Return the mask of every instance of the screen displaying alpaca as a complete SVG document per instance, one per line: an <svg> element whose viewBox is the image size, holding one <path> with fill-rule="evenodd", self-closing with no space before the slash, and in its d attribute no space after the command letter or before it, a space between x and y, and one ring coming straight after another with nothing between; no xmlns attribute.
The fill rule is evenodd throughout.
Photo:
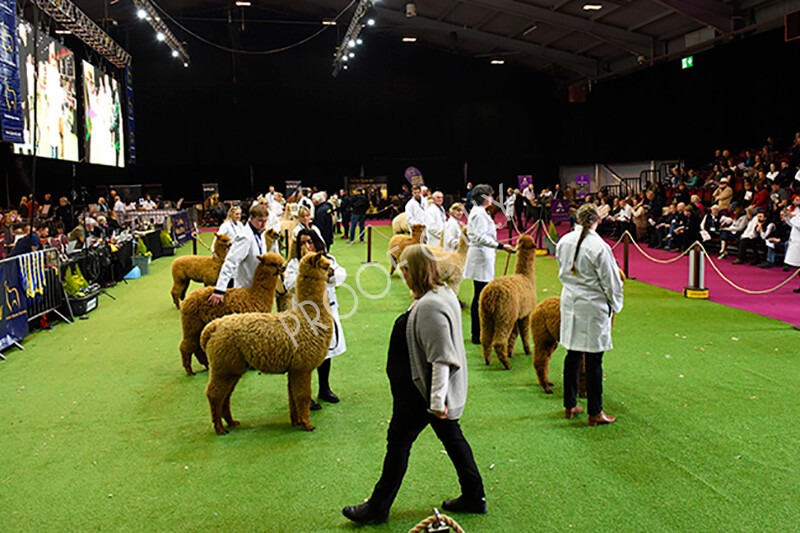
<svg viewBox="0 0 800 533"><path fill-rule="evenodd" d="M85 143L86 157L89 163L124 167L124 141L121 111L120 88L117 79L86 61L82 61L83 75L83 86L84 120L86 131L86 139Z"/></svg>

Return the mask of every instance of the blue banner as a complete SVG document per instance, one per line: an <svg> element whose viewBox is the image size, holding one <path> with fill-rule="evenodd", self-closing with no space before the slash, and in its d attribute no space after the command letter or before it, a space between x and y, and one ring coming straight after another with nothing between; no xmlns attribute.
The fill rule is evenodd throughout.
<svg viewBox="0 0 800 533"><path fill-rule="evenodd" d="M16 342L20 342L28 333L27 308L27 302L25 293L21 283L19 263L14 260L0 263L0 290L2 290L2 297L0 303L0 349L4 349Z"/></svg>
<svg viewBox="0 0 800 533"><path fill-rule="evenodd" d="M135 131L134 108L133 81L132 68L128 65L125 69L125 80L126 96L127 118L128 133L129 147L129 156L128 160L129 164L136 164L136 138Z"/></svg>
<svg viewBox="0 0 800 533"><path fill-rule="evenodd" d="M20 81L18 63L16 4L16 0L0 0L0 38L2 42L0 46L0 123L2 127L2 140L21 144L24 140L23 129L23 119L20 99Z"/></svg>
<svg viewBox="0 0 800 533"><path fill-rule="evenodd" d="M178 246L182 246L186 243L192 240L192 232L189 220L188 212L184 211L174 215L171 215L171 219L173 231L173 241L177 243Z"/></svg>

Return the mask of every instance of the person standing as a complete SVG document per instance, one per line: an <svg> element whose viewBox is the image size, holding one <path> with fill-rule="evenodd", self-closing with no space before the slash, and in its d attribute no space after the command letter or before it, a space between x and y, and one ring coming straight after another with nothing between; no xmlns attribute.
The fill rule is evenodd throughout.
<svg viewBox="0 0 800 533"><path fill-rule="evenodd" d="M334 239L333 232L333 223L332 208L330 204L327 200L327 196L325 192L317 192L312 195L312 199L315 211L314 224L319 230L325 244L325 249L329 251Z"/></svg>
<svg viewBox="0 0 800 533"><path fill-rule="evenodd" d="M461 230L462 224L461 220L464 215L464 205L458 202L451 205L449 211L450 216L446 222L443 231L443 251L457 251L460 238L464 238Z"/></svg>
<svg viewBox="0 0 800 533"><path fill-rule="evenodd" d="M465 263L464 278L473 280L474 292L471 308L471 343L480 344L480 329L479 298L483 289L495 276L495 265L496 253L498 249L513 253L517 250L511 245L498 242L495 224L491 216L487 213L486 209L492 202L493 188L486 184L478 184L472 190L471 199L474 205L469 214L467 225L467 235L469 239L469 246Z"/></svg>
<svg viewBox="0 0 800 533"><path fill-rule="evenodd" d="M432 246L440 246L442 241L442 234L445 223L448 218L442 206L443 200L443 192L437 191L432 194L433 203L425 210L424 217L424 223L426 230L426 235L425 242Z"/></svg>
<svg viewBox="0 0 800 533"><path fill-rule="evenodd" d="M369 202L364 193L364 189L360 187L356 189L356 194L351 200L352 211L349 243L353 244L355 239L357 226L361 226L358 231L360 243L364 242L365 227L366 213L369 207Z"/></svg>
<svg viewBox="0 0 800 533"><path fill-rule="evenodd" d="M259 263L259 257L269 252L264 233L269 220L269 212L266 206L261 204L256 204L249 209L250 217L242 232L240 232L232 243L218 277L214 292L209 296L208 301L212 305L222 304L230 279L234 281L233 288L251 288L256 268Z"/></svg>
<svg viewBox="0 0 800 533"><path fill-rule="evenodd" d="M410 228L416 225L425 225L425 208L427 207L427 203L423 203L421 192L421 188L419 185L414 185L411 190L412 198L406 203L405 210L407 222Z"/></svg>
<svg viewBox="0 0 800 533"><path fill-rule="evenodd" d="M341 189L339 195L340 203L339 207L340 219L342 225L343 231L342 239L348 239L349 235L349 227L352 211L351 200L345 189Z"/></svg>
<svg viewBox="0 0 800 533"><path fill-rule="evenodd" d="M341 513L351 521L362 524L379 524L388 522L390 509L397 494L408 466L410 450L417 437L429 424L443 445L456 470L462 493L458 498L445 500L441 505L445 511L484 514L487 508L483 483L471 449L460 428L459 421L466 405L468 384L466 356L461 330L461 313L455 293L442 284L437 262L422 245L411 245L401 255L400 270L414 300L411 306L396 319L390 338L386 371L389 379L393 401L392 417L387 435L387 446L381 475L368 501L359 505L345 507Z"/></svg>
<svg viewBox="0 0 800 533"><path fill-rule="evenodd" d="M784 264L792 268L800 268L800 209L787 208L782 213L782 219L790 226L791 230L785 253ZM792 207L797 203L798 195L792 197ZM800 287L792 291L795 293L800 293Z"/></svg>
<svg viewBox="0 0 800 533"><path fill-rule="evenodd" d="M244 225L241 221L242 209L238 206L234 206L229 209L226 218L218 229L217 234L227 235L231 240L232 243L244 229ZM217 239L216 234L212 243L212 250Z"/></svg>
<svg viewBox="0 0 800 533"><path fill-rule="evenodd" d="M584 410L577 403L578 378L581 362L585 359L587 395L588 399L588 425L593 426L612 423L617 419L604 413L602 402L603 379L602 360L604 352L613 348L611 331L614 313L620 312L623 307L623 295L622 280L611 249L596 232L600 217L595 204L587 203L580 207L577 213L578 227L560 239L556 249L556 254L562 286L560 310L561 316L560 341L567 350L563 370L565 416L569 420Z"/></svg>

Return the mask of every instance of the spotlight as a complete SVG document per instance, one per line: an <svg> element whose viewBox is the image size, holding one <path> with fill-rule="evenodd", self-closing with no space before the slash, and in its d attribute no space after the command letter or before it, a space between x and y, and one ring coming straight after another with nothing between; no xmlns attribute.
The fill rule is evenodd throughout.
<svg viewBox="0 0 800 533"><path fill-rule="evenodd" d="M354 58L355 54L352 52L350 52L349 55L350 58Z"/></svg>
<svg viewBox="0 0 800 533"><path fill-rule="evenodd" d="M403 37L401 42L412 43L416 42L417 38L415 37Z"/></svg>
<svg viewBox="0 0 800 533"><path fill-rule="evenodd" d="M251 2L247 1L236 1L235 4L238 7L249 7L251 6Z"/></svg>
<svg viewBox="0 0 800 533"><path fill-rule="evenodd" d="M348 61L349 60L349 56L345 54L345 55L342 56L342 60L344 61Z"/></svg>
<svg viewBox="0 0 800 533"><path fill-rule="evenodd" d="M336 25L336 21L334 20L323 20L322 23L322 25L332 26Z"/></svg>
<svg viewBox="0 0 800 533"><path fill-rule="evenodd" d="M344 65L343 69L346 70L349 68L348 65Z"/></svg>
<svg viewBox="0 0 800 533"><path fill-rule="evenodd" d="M186 68L190 67L189 66L188 62L184 62L183 66Z"/></svg>
<svg viewBox="0 0 800 533"><path fill-rule="evenodd" d="M357 46L358 45L362 45L363 44L363 40L360 38L359 37L356 41Z"/></svg>
<svg viewBox="0 0 800 533"><path fill-rule="evenodd" d="M585 11L598 11L602 9L603 8L602 4L592 4L588 3L583 5L582 9Z"/></svg>
<svg viewBox="0 0 800 533"><path fill-rule="evenodd" d="M180 55L179 54L177 50L173 50L171 54L172 56L172 57L176 58Z"/></svg>
<svg viewBox="0 0 800 533"><path fill-rule="evenodd" d="M164 41L166 37L164 33L160 32L158 33L157 33L156 37L158 41Z"/></svg>
<svg viewBox="0 0 800 533"><path fill-rule="evenodd" d="M504 64L504 60L502 59L493 59L495 60L491 60L491 64L494 65L502 65Z"/></svg>
<svg viewBox="0 0 800 533"><path fill-rule="evenodd" d="M142 19L146 19L148 16L147 12L143 9L139 9L137 12L137 14L138 18Z"/></svg>
<svg viewBox="0 0 800 533"><path fill-rule="evenodd" d="M356 46L356 41L352 39L348 41L348 45L351 49L352 48Z"/></svg>
<svg viewBox="0 0 800 533"><path fill-rule="evenodd" d="M371 18L367 20L367 25L370 26L374 26L375 24L375 20L372 18Z"/></svg>

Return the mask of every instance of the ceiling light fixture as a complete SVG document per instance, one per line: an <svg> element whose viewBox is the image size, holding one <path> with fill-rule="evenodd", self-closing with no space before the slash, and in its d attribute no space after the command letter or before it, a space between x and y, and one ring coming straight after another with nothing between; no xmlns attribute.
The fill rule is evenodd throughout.
<svg viewBox="0 0 800 533"><path fill-rule="evenodd" d="M348 50L363 42L359 37L359 34L366 25L373 25L374 21L370 23L371 19L365 20L370 13L374 5L379 0L359 0L347 29L339 45L334 54L333 69L332 75L336 77L348 59L354 57L353 53Z"/></svg>
<svg viewBox="0 0 800 533"><path fill-rule="evenodd" d="M588 3L583 5L582 9L585 11L598 11L602 9L604 5L600 4L590 4Z"/></svg>
<svg viewBox="0 0 800 533"><path fill-rule="evenodd" d="M137 16L141 19L146 20L156 32L156 36L159 42L163 42L168 46L171 51L177 51L180 59L188 65L190 58L184 47L183 43L179 41L159 15L156 6L149 0L132 0L134 6L137 10Z"/></svg>
<svg viewBox="0 0 800 533"><path fill-rule="evenodd" d="M402 38L402 42L411 43L412 43L416 42L417 38L415 37L414 37L407 36Z"/></svg>
<svg viewBox="0 0 800 533"><path fill-rule="evenodd" d="M330 26L334 26L337 24L335 20L323 20L322 23L322 25Z"/></svg>
<svg viewBox="0 0 800 533"><path fill-rule="evenodd" d="M247 1L236 1L235 4L238 7L251 7L251 2Z"/></svg>
<svg viewBox="0 0 800 533"><path fill-rule="evenodd" d="M494 59L490 61L492 65L502 65L506 62L502 59Z"/></svg>

